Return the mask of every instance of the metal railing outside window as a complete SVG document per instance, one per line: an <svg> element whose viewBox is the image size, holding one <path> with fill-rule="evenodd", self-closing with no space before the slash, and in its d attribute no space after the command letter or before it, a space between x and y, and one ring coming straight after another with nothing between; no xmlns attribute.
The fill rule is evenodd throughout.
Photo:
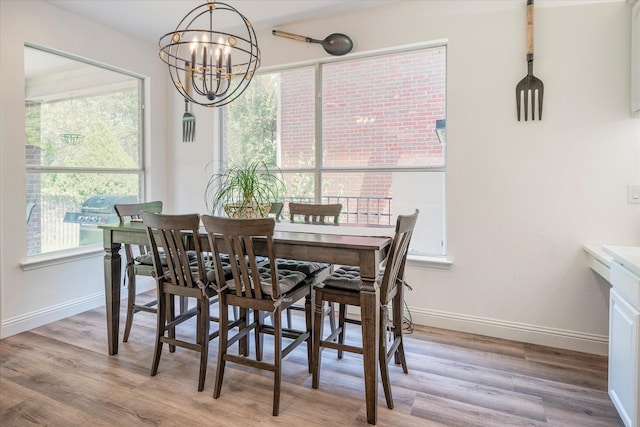
<svg viewBox="0 0 640 427"><path fill-rule="evenodd" d="M386 197L341 196L330 196L321 196L321 203L326 204L341 203L343 206L340 218L340 223L349 224L392 225L392 197ZM290 197L285 199L285 202L308 203L315 203L312 197ZM289 214L287 205L285 205L283 216L287 218Z"/></svg>
<svg viewBox="0 0 640 427"><path fill-rule="evenodd" d="M65 195L46 195L42 194L39 198L39 202L35 207L27 225L28 239L28 255L57 251L77 247L79 240L79 225L64 222L65 212L78 210L80 206L73 197Z"/></svg>

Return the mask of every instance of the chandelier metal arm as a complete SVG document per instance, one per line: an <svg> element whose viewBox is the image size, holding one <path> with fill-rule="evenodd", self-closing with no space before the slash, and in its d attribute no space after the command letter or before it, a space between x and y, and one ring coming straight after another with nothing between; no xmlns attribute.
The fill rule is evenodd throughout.
<svg viewBox="0 0 640 427"><path fill-rule="evenodd" d="M161 60L167 64L172 81L177 90L189 101L211 107L223 106L234 100L245 91L260 64L261 56L254 29L248 19L234 8L224 3L211 1L192 9L180 22L175 30L162 36L159 41ZM246 30L246 34L236 34L214 29L214 13L221 23L226 16L240 19Z"/></svg>

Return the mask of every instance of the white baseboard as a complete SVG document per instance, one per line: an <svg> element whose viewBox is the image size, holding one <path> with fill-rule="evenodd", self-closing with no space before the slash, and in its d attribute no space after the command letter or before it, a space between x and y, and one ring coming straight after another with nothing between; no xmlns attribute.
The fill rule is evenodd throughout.
<svg viewBox="0 0 640 427"><path fill-rule="evenodd" d="M104 292L100 292L94 294L88 295L56 305L7 319L2 322L0 336L4 338L71 316L89 310L105 305L105 299Z"/></svg>
<svg viewBox="0 0 640 427"><path fill-rule="evenodd" d="M56 305L7 319L2 322L0 329L0 338L4 338L71 316L106 305L104 292L99 292L94 294L88 295ZM155 281L151 278L141 278L136 283L137 293L141 293L149 291L155 288ZM127 293L127 288L121 288L121 297L126 299Z"/></svg>
<svg viewBox="0 0 640 427"><path fill-rule="evenodd" d="M423 309L412 307L410 311L415 324L459 331L524 342L602 355L608 355L608 336L534 325L461 314L434 310ZM3 321L0 330L0 338L4 338L74 315L105 305L104 292L100 292L40 310L14 317ZM153 279L141 278L137 283L137 293L143 293L154 289L155 283ZM121 289L122 298L126 298L126 289Z"/></svg>
<svg viewBox="0 0 640 427"><path fill-rule="evenodd" d="M541 345L601 355L608 355L608 335L589 334L582 332L500 320L434 310L415 308L410 308L413 321L416 325L421 325L453 330Z"/></svg>

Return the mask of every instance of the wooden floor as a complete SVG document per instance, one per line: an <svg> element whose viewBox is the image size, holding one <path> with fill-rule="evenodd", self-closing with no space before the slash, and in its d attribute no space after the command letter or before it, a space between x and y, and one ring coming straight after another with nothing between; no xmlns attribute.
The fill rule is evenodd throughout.
<svg viewBox="0 0 640 427"><path fill-rule="evenodd" d="M270 373L228 364L221 396L217 401L211 397L216 366L217 340L212 341L205 391L197 393L198 358L195 352L179 349L171 355L165 347L157 376L149 377L155 324L153 314L138 314L128 343L121 343L118 355L110 357L107 352L104 309L96 309L0 341L0 423L1 427L35 425L65 426L140 425L183 426L349 426L366 425L361 355L347 355L339 362L331 349L323 352L320 389L313 391L307 370L305 345L299 347L285 359L279 417L271 417L272 379ZM396 406L394 410L387 410L381 386L379 391L378 426L623 426L607 394L607 359L603 357L425 327L417 327L413 333L405 336L409 373L405 376L399 367L391 367L391 379ZM359 338L358 330L352 327L350 335Z"/></svg>

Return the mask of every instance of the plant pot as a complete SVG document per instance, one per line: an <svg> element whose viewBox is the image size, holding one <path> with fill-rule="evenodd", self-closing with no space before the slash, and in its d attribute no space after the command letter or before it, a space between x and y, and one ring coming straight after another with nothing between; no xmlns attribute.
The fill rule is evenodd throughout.
<svg viewBox="0 0 640 427"><path fill-rule="evenodd" d="M244 219L249 219L266 217L270 210L270 204L248 205L238 205L226 204L224 208L226 214L229 218Z"/></svg>

